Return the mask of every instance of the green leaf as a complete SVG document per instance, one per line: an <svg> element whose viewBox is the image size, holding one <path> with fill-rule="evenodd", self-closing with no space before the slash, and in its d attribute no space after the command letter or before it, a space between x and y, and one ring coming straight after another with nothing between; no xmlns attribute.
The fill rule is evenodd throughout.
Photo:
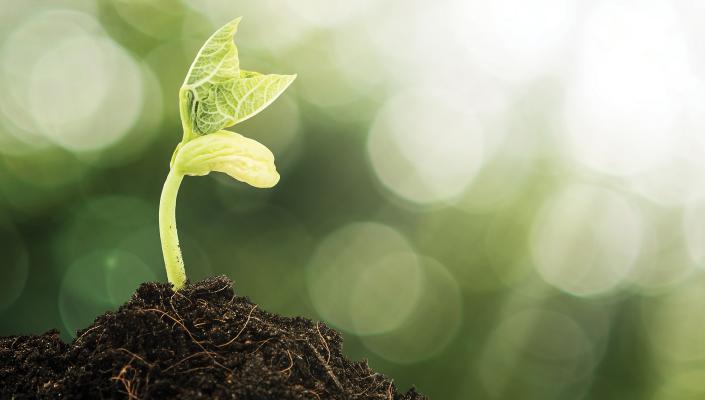
<svg viewBox="0 0 705 400"><path fill-rule="evenodd" d="M195 59L188 72L183 85L195 88L199 87L205 84L216 84L223 81L238 77L240 73L238 54L233 39L242 17L238 17L217 30L206 42L197 54Z"/></svg>
<svg viewBox="0 0 705 400"><path fill-rule="evenodd" d="M274 186L279 180L279 175L276 170L273 153L265 146L254 140L233 132L225 131L221 131L191 140L180 148L174 160L172 168L178 173L184 175L199 176L206 175L213 171L225 173L238 180L259 188L268 188Z"/></svg>
<svg viewBox="0 0 705 400"><path fill-rule="evenodd" d="M264 75L257 72L240 70L237 51L232 39L241 18L238 18L225 25L210 37L198 54L188 73L180 94L182 120L184 127L184 143L199 135L206 135L234 125L251 117L265 108L279 96L295 79L296 75Z"/></svg>
<svg viewBox="0 0 705 400"><path fill-rule="evenodd" d="M252 71L240 70L240 78L249 78L259 76L263 75L261 73Z"/></svg>

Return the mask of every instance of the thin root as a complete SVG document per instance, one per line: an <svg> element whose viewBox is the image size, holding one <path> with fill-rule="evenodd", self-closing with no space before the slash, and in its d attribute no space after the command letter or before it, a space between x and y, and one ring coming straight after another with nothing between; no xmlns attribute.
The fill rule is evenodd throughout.
<svg viewBox="0 0 705 400"><path fill-rule="evenodd" d="M205 355L211 357L212 359L212 352L197 352L199 353L195 353L183 358L175 363L164 369L163 372L169 371L171 369L190 359L201 355Z"/></svg>
<svg viewBox="0 0 705 400"><path fill-rule="evenodd" d="M283 373L287 372L291 370L294 364L293 359L289 350L286 350L287 354L289 358L290 363L288 367L280 371L279 372L279 373Z"/></svg>
<svg viewBox="0 0 705 400"><path fill-rule="evenodd" d="M334 373L328 362L323 360L323 358L318 351L313 345L309 344L310 348L314 351L314 353L319 361L323 366L326 372L337 387L342 391L344 391L344 389L337 377Z"/></svg>
<svg viewBox="0 0 705 400"><path fill-rule="evenodd" d="M77 338L75 338L77 339L73 342L76 343L81 339L89 332L94 330L100 327L100 325L97 325L87 330Z"/></svg>
<svg viewBox="0 0 705 400"><path fill-rule="evenodd" d="M317 392L310 390L304 390L305 393L311 393L316 396L317 399L320 400L321 400L321 398Z"/></svg>
<svg viewBox="0 0 705 400"><path fill-rule="evenodd" d="M129 354L135 359L135 358L141 361L148 366L152 367L154 365L153 364L148 362L143 358L140 356L124 348L118 348L114 350L123 351Z"/></svg>
<svg viewBox="0 0 705 400"><path fill-rule="evenodd" d="M316 323L316 328L319 336L327 352L327 356L326 363L327 365L330 360L331 353L327 343L322 334L321 335L320 327L319 323Z"/></svg>
<svg viewBox="0 0 705 400"><path fill-rule="evenodd" d="M132 379L125 378L125 374L126 375L130 369L133 369L130 364L132 360L129 363L122 367L119 373L116 377L112 377L109 379L121 382L125 390L129 400L139 400L139 397L135 394L136 389L133 385Z"/></svg>
<svg viewBox="0 0 705 400"><path fill-rule="evenodd" d="M218 347L224 347L232 343L239 338L239 337L243 332L247 326L249 322L253 312L257 307L257 305L254 305L250 311L247 318L245 322L240 330L237 335L227 342L223 344L219 345L216 346Z"/></svg>
<svg viewBox="0 0 705 400"><path fill-rule="evenodd" d="M251 354L253 354L259 351L264 345L272 340L272 338L269 338L259 342L255 342L253 343L258 343L259 345L255 350L250 353Z"/></svg>
<svg viewBox="0 0 705 400"><path fill-rule="evenodd" d="M230 370L220 363L213 357L212 352L207 351L200 341L196 340L192 333L190 331L183 323L183 322L177 319L165 312L161 310L154 308L153 308L143 310L145 311L152 311L157 312L167 317L182 327L196 345L201 348L201 350L209 356L214 364L226 370Z"/></svg>

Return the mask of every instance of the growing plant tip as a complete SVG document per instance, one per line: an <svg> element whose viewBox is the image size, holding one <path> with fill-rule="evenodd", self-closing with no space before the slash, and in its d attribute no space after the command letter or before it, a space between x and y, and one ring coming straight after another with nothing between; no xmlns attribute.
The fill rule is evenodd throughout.
<svg viewBox="0 0 705 400"><path fill-rule="evenodd" d="M168 280L178 289L184 286L186 275L178 239L175 217L176 201L179 187L185 175L198 176L206 175L213 171L225 173L238 180L259 188L273 187L279 180L271 151L261 143L224 129L254 116L275 100L295 79L297 75L286 75L264 74L240 69L237 49L233 41L234 36L241 18L237 18L220 28L210 37L199 51L187 74L179 93L179 106L183 132L182 141L177 145L171 160L170 169L161 194L159 214L160 236Z"/></svg>

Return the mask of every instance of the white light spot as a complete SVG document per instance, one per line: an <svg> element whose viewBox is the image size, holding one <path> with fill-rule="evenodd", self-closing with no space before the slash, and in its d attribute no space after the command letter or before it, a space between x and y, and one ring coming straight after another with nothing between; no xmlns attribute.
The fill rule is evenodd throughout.
<svg viewBox="0 0 705 400"><path fill-rule="evenodd" d="M322 0L287 0L284 5L291 15L296 15L316 25L324 27L332 27L338 25L359 15L364 12L371 0L353 0L341 2Z"/></svg>
<svg viewBox="0 0 705 400"><path fill-rule="evenodd" d="M406 239L390 227L376 223L355 223L346 226L327 236L319 245L307 269L307 285L310 297L317 312L327 321L339 328L357 334L379 333L393 329L403 323L418 301L422 276L413 249ZM370 309L370 301L376 305ZM374 297L381 301L374 303Z"/></svg>
<svg viewBox="0 0 705 400"><path fill-rule="evenodd" d="M421 295L408 318L394 330L376 335L364 336L360 338L365 347L385 359L396 363L407 364L418 362L428 359L442 352L455 337L462 322L462 296L457 281L442 264L432 259L422 257L421 264L424 278L422 284Z"/></svg>
<svg viewBox="0 0 705 400"><path fill-rule="evenodd" d="M547 398L580 399L589 386L589 377L595 364L592 342L584 330L570 317L555 312L542 310L526 310L513 315L506 319L494 330L485 346L480 366L480 377L485 387L493 396L515 398Z"/></svg>
<svg viewBox="0 0 705 400"><path fill-rule="evenodd" d="M357 335L366 335L383 333L394 329L403 323L414 309L420 296L423 274L416 254L410 253L394 253L380 259L376 262L361 270L360 274L353 287L351 300L351 318Z"/></svg>
<svg viewBox="0 0 705 400"><path fill-rule="evenodd" d="M532 254L537 270L546 282L566 292L580 296L598 295L616 288L628 275L639 253L642 236L642 222L639 214L630 203L616 193L597 187L585 185L573 185L562 190L546 203L535 219L531 235L531 246Z"/></svg>
<svg viewBox="0 0 705 400"><path fill-rule="evenodd" d="M253 40L245 41L236 38L239 47L244 49L247 43L256 43L258 48L264 47L270 49L274 52L280 52L300 41L303 35L312 29L311 25L301 18L292 18L289 7L283 6L281 2L276 0L262 0L255 2L234 2L230 0L183 0L188 6L198 13L203 14L213 22L213 31L239 15L244 17L239 27L238 37L250 36ZM203 28L199 26L199 30Z"/></svg>
<svg viewBox="0 0 705 400"><path fill-rule="evenodd" d="M654 202L667 207L680 207L701 200L705 197L705 164L702 159L695 162L687 160L687 154L682 157L678 157L645 173L638 174L630 177L627 183L630 188ZM700 152L700 158L705 151L705 147L692 147Z"/></svg>
<svg viewBox="0 0 705 400"><path fill-rule="evenodd" d="M426 204L450 200L460 195L472 181L483 164L485 145L484 129L472 111L452 99L448 99L432 88L418 88L400 94L389 100L380 111L370 131L367 148L372 167L382 184L398 196L413 203Z"/></svg>
<svg viewBox="0 0 705 400"><path fill-rule="evenodd" d="M694 273L694 264L691 259L683 232L678 225L673 223L678 214L671 211L665 212L660 209L656 209L645 215L643 222L644 230L640 256L629 275L629 280L643 291L650 292L662 292L672 289Z"/></svg>
<svg viewBox="0 0 705 400"><path fill-rule="evenodd" d="M133 28L147 35L161 39L172 39L175 33L177 24L183 16L183 8L169 0L153 0L149 1L131 0L117 0L112 2L111 6L120 17Z"/></svg>
<svg viewBox="0 0 705 400"><path fill-rule="evenodd" d="M705 202L692 205L685 210L683 215L682 228L689 255L694 264L701 269L705 269Z"/></svg>
<svg viewBox="0 0 705 400"><path fill-rule="evenodd" d="M299 110L297 104L290 97L285 95L278 99L264 110L261 117L249 119L238 125L238 131L245 132L247 136L256 140L264 144L274 153L277 160L277 166L281 167L280 161L282 157L290 155L289 149L297 143L300 139L300 123Z"/></svg>
<svg viewBox="0 0 705 400"><path fill-rule="evenodd" d="M51 140L62 147L75 151L97 150L109 146L124 135L139 115L143 98L141 72L132 59L109 39L85 36L68 40L51 49L34 65L29 83L31 111L42 132Z"/></svg>
<svg viewBox="0 0 705 400"><path fill-rule="evenodd" d="M82 37L97 32L100 28L95 19L88 15L82 13L66 11L45 11L37 13L23 21L7 36L0 51L0 80L3 90L3 96L0 96L0 111L7 126L5 132L27 149L40 149L49 145L49 141L39 132L30 109L29 88L30 71L33 66L55 43L75 37ZM19 143L14 146L20 147Z"/></svg>
<svg viewBox="0 0 705 400"><path fill-rule="evenodd" d="M141 71L129 55L105 35L95 18L89 15L76 12L54 10L35 14L10 36L0 59L0 75L5 95L0 98L0 107L25 141L52 142L71 151L93 151L107 147L125 135L141 112L143 99Z"/></svg>
<svg viewBox="0 0 705 400"><path fill-rule="evenodd" d="M553 63L557 62L566 47L575 23L575 10L576 2L572 0L541 0L528 2L521 0L457 0L452 3L457 10L449 14L454 25L472 59L472 63L503 80L514 82L526 81L545 71Z"/></svg>
<svg viewBox="0 0 705 400"><path fill-rule="evenodd" d="M705 109L702 77L696 74L678 16L670 2L660 0L638 1L632 0L619 2L601 1L594 9L587 20L581 39L571 85L568 90L564 113L565 138L570 151L578 162L590 168L604 173L625 176L645 172L661 166L686 151L694 135L702 136L703 120Z"/></svg>
<svg viewBox="0 0 705 400"><path fill-rule="evenodd" d="M534 160L532 156L533 150L529 144L523 143L517 138L512 137L507 140L511 143L502 144L495 156L487 162L467 190L457 206L458 207L471 213L482 214L509 205L527 189L527 184L532 173Z"/></svg>

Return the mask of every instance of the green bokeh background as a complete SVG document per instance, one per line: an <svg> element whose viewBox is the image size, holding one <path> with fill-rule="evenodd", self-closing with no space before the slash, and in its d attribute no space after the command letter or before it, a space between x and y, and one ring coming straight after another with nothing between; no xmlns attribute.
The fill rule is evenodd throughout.
<svg viewBox="0 0 705 400"><path fill-rule="evenodd" d="M222 0L0 1L0 335L37 334L58 327L66 341L100 314L121 305L142 281L165 281L157 225L158 198L174 146L181 138L176 95L192 58L210 33L235 16L244 16L237 39L242 68L269 73L298 73L298 78L283 96L261 114L231 129L264 143L274 152L282 179L273 190L257 190L219 174L185 179L179 195L177 218L187 272L192 281L223 273L234 280L237 294L249 296L265 310L323 320L345 334L345 353L354 360L364 358L403 388L413 385L433 399L696 399L705 397L705 278L705 156L705 51L700 44L705 11L695 1L597 2L554 0L347 1L300 0L247 2Z"/></svg>

